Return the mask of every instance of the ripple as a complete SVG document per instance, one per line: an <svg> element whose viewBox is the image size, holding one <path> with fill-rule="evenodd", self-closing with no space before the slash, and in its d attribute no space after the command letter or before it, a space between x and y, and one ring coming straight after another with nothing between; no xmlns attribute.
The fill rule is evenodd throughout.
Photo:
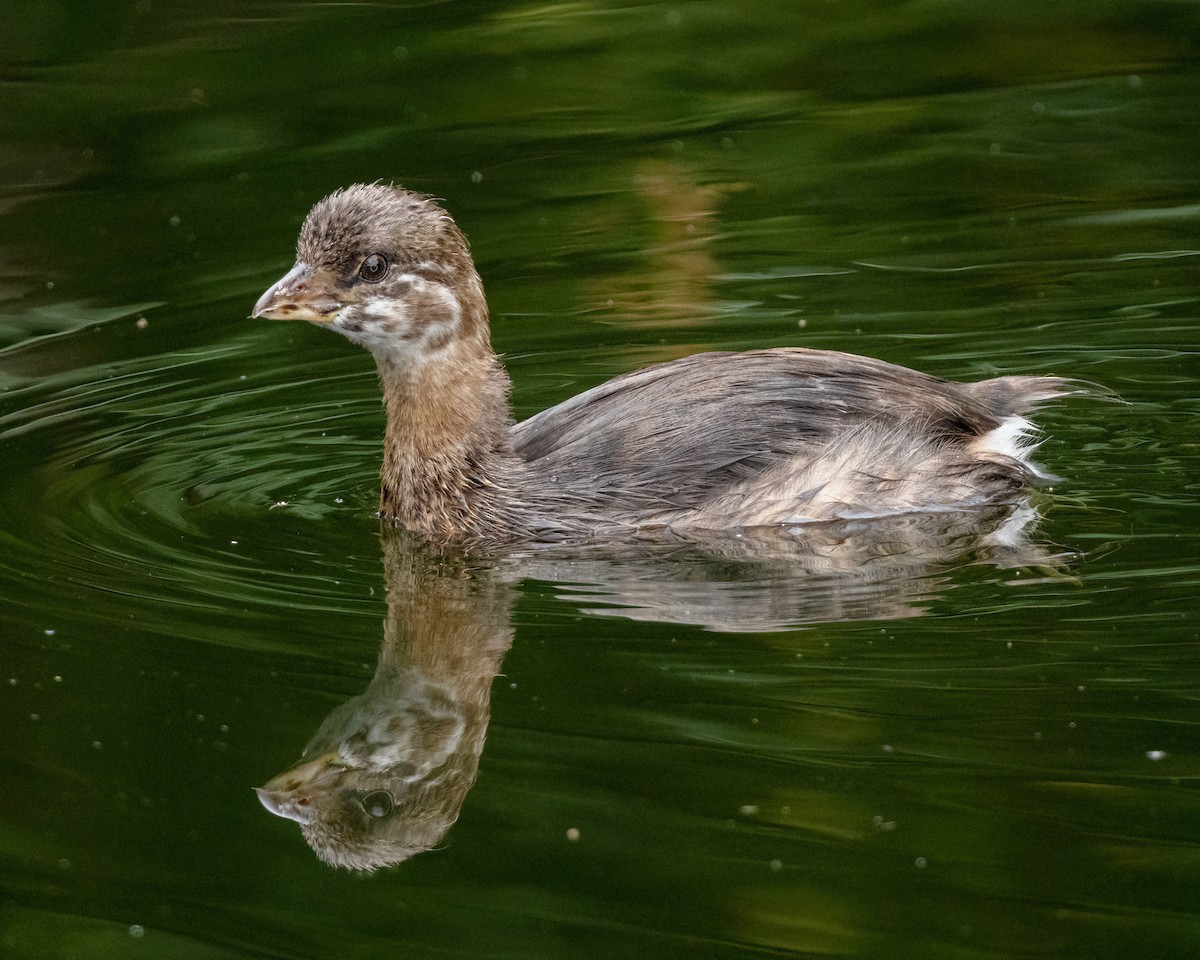
<svg viewBox="0 0 1200 960"><path fill-rule="evenodd" d="M183 611L222 610L233 604L268 604L308 612L354 612L345 595L347 587L369 599L375 562L363 564L358 573L346 560L364 548L363 531L374 527L380 414L373 372L359 357L288 364L273 334L256 332L223 344L136 358L116 369L95 360L71 366L68 360L84 354L77 341L94 339L89 331L45 339L18 351L44 368L64 360L57 372L24 382L0 395L0 435L9 468L3 478L5 558L0 562L13 576L29 579L23 599L28 606L62 604L62 579L81 592L109 598L93 605L108 618L130 618L129 599L165 601Z"/></svg>

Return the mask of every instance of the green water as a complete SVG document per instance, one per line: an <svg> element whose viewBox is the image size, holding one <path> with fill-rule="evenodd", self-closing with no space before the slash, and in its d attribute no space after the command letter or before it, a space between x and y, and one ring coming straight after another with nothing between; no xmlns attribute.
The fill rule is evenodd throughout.
<svg viewBox="0 0 1200 960"><path fill-rule="evenodd" d="M1200 954L1200 511L1197 378L1200 193L1200 11L1191 3L743 3L60 4L16 1L0 19L0 760L0 955L17 958L534 957L1193 958ZM374 511L382 418L370 356L320 329L247 320L254 299L291 264L295 231L309 206L335 186L381 178L440 195L472 240L522 417L622 371L695 351L800 344L869 354L961 380L1007 372L1054 373L1096 381L1125 401L1071 399L1044 411L1041 460L1064 479L1040 498L1033 554L984 548L967 529L939 529L908 551L901 532L813 544L783 556L751 545L509 557L434 568L380 537ZM384 660L418 664L427 652L484 643L501 670L472 721L478 777L428 851L368 877L328 867L250 790L291 765L330 711L369 690L384 639Z"/></svg>

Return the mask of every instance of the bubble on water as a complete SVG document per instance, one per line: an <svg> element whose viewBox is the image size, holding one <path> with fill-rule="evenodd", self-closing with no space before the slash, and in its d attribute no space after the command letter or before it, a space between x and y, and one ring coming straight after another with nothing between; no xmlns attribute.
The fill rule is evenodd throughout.
<svg viewBox="0 0 1200 960"><path fill-rule="evenodd" d="M570 842L577 842L580 838L580 833L579 829L575 827L567 828L566 837Z"/></svg>
<svg viewBox="0 0 1200 960"><path fill-rule="evenodd" d="M145 931L143 926L139 924L132 924L129 928L129 934L131 937L141 939L144 935Z"/></svg>
<svg viewBox="0 0 1200 960"><path fill-rule="evenodd" d="M477 184L481 183L483 179L483 175L481 171L476 170L471 173L470 178L472 183Z"/></svg>
<svg viewBox="0 0 1200 960"><path fill-rule="evenodd" d="M926 867L928 862L925 857L917 857L914 862L914 866L919 869L922 869Z"/></svg>
<svg viewBox="0 0 1200 960"><path fill-rule="evenodd" d="M760 809L758 805L754 804L744 804L739 807L739 812L744 816L750 817L758 814Z"/></svg>
<svg viewBox="0 0 1200 960"><path fill-rule="evenodd" d="M181 222L181 218L177 215L174 215L169 218L169 225L174 228L179 226Z"/></svg>
<svg viewBox="0 0 1200 960"><path fill-rule="evenodd" d="M1148 750L1145 755L1150 761L1158 761L1164 759L1167 755L1166 751L1158 750Z"/></svg>
<svg viewBox="0 0 1200 960"><path fill-rule="evenodd" d="M782 861L778 859L774 859L770 861L769 866L770 870L774 872L778 872L782 869L783 865Z"/></svg>

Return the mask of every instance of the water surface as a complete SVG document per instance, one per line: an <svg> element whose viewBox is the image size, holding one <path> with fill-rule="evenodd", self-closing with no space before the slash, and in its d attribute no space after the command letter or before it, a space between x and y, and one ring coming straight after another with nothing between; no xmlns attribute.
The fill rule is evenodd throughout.
<svg viewBox="0 0 1200 960"><path fill-rule="evenodd" d="M17 4L6 11L0 121L0 944L11 957L577 957L1195 957L1200 950L1198 649L1197 248L1200 19L1188 4L793 4L753 3ZM627 369L699 351L801 344L878 356L955 379L1045 372L1093 380L1124 401L1072 399L1044 411L1041 460L1063 479L1033 502L1032 552L1006 550L963 517L941 526L776 545L738 543L528 554L463 565L399 552L373 519L382 419L370 356L320 329L247 320L256 296L290 265L295 233L309 205L336 186L381 178L440 195L473 242L521 418ZM426 851L365 878L319 861L292 823L268 816L250 790L289 767L339 704L365 704L395 676L407 677L405 762L456 730L478 748ZM478 655L433 675L446 694L421 714L430 651L452 650L455 638ZM464 727L426 722L472 702Z"/></svg>

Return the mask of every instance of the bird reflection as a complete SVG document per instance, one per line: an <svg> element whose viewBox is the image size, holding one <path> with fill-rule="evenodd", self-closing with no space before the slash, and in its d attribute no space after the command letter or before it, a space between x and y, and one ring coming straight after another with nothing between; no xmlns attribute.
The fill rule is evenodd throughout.
<svg viewBox="0 0 1200 960"><path fill-rule="evenodd" d="M890 620L919 616L954 582L953 570L966 565L1040 572L1055 579L1064 577L1070 556L1031 537L1042 515L1029 500L1016 503L962 511L910 514L882 519L855 520L693 535L675 540L660 534L647 543L564 548L534 547L507 562L519 568L522 576L561 584L558 595L590 615L693 625L716 631L753 632L789 629L803 624L872 620Z"/></svg>
<svg viewBox="0 0 1200 960"><path fill-rule="evenodd" d="M512 641L511 610L516 584L527 578L560 584L559 595L587 613L649 621L693 624L716 630L761 631L812 623L917 617L953 582L952 570L967 563L1062 573L1064 558L1029 537L1039 515L1029 502L1012 507L780 528L674 541L662 535L647 543L540 545L485 560L436 548L389 529L382 540L389 601L377 671L364 693L333 709L310 740L297 764L256 791L265 809L297 822L316 855L329 864L369 872L437 846L456 819L476 776L489 718L491 684Z"/></svg>
<svg viewBox="0 0 1200 960"><path fill-rule="evenodd" d="M377 669L365 692L334 709L309 741L299 762L256 791L265 809L299 823L303 836L319 857L332 865L367 871L398 863L436 845L454 822L476 774L487 728L491 684L512 638L509 613L512 589L463 557L436 553L400 534L388 534L383 541L388 591L388 611Z"/></svg>

